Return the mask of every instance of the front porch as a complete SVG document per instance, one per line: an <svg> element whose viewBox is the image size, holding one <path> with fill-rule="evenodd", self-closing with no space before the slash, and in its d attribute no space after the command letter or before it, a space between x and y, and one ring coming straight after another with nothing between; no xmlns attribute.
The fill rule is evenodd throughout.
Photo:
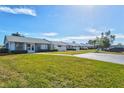
<svg viewBox="0 0 124 93"><path fill-rule="evenodd" d="M18 50L16 51L21 50L25 50L29 53L40 52L41 51L45 51L46 49L46 51L50 50L50 45L48 44L43 44L29 43L24 43L16 42L15 45L15 50Z"/></svg>

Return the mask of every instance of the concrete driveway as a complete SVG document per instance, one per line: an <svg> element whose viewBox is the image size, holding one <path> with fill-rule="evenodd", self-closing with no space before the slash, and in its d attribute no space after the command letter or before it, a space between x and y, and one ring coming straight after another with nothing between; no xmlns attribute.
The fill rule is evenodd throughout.
<svg viewBox="0 0 124 93"><path fill-rule="evenodd" d="M97 60L109 62L121 64L124 64L124 55L108 54L100 53L87 53L85 54L78 54L74 55L74 56L82 58L85 58Z"/></svg>

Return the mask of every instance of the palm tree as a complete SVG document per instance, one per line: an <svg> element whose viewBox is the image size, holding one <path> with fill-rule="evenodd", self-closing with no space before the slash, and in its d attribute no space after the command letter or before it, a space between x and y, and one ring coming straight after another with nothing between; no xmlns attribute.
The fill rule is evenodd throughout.
<svg viewBox="0 0 124 93"><path fill-rule="evenodd" d="M111 35L111 31L110 30L104 33L101 33L100 44L101 49L102 48L106 48L110 46L114 41L115 39L115 35Z"/></svg>
<svg viewBox="0 0 124 93"><path fill-rule="evenodd" d="M94 48L96 48L96 42L98 41L94 40L93 41Z"/></svg>
<svg viewBox="0 0 124 93"><path fill-rule="evenodd" d="M94 45L94 49L96 46L96 40L90 40L89 39L88 44Z"/></svg>

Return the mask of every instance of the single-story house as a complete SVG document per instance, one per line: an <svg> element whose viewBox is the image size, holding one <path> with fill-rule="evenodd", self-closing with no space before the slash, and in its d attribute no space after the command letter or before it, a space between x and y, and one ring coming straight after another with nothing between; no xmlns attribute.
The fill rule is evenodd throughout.
<svg viewBox="0 0 124 93"><path fill-rule="evenodd" d="M83 50L84 49L88 49L87 45L82 43L80 45L80 49Z"/></svg>
<svg viewBox="0 0 124 93"><path fill-rule="evenodd" d="M80 50L80 44L74 43L69 43L65 44L67 45L67 50Z"/></svg>
<svg viewBox="0 0 124 93"><path fill-rule="evenodd" d="M80 44L81 49L87 49L85 48L91 49L89 48L94 48L94 45L88 44Z"/></svg>
<svg viewBox="0 0 124 93"><path fill-rule="evenodd" d="M66 51L67 50L66 43L61 41L51 41L51 49L55 49L59 51Z"/></svg>
<svg viewBox="0 0 124 93"><path fill-rule="evenodd" d="M36 52L44 50L50 50L51 48L51 42L45 39L32 38L28 37L18 36L5 36L4 40L4 44L7 49L9 49L9 51L17 51L15 50L19 51L17 50L21 51L26 50L28 52Z"/></svg>

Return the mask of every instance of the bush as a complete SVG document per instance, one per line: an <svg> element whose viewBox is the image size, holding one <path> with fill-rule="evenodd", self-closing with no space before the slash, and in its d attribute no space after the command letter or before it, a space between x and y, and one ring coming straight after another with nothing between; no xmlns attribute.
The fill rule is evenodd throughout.
<svg viewBox="0 0 124 93"><path fill-rule="evenodd" d="M59 50L55 49L53 50L38 50L35 52L55 52Z"/></svg>
<svg viewBox="0 0 124 93"><path fill-rule="evenodd" d="M0 53L8 53L9 50L5 48L0 48Z"/></svg>
<svg viewBox="0 0 124 93"><path fill-rule="evenodd" d="M11 53L16 54L20 54L27 53L27 50L13 50L15 51L11 51Z"/></svg>
<svg viewBox="0 0 124 93"><path fill-rule="evenodd" d="M53 50L48 50L48 53L50 51L51 52L55 52L59 50L55 49Z"/></svg>
<svg viewBox="0 0 124 93"><path fill-rule="evenodd" d="M75 50L76 52L76 49L66 49L69 50Z"/></svg>

